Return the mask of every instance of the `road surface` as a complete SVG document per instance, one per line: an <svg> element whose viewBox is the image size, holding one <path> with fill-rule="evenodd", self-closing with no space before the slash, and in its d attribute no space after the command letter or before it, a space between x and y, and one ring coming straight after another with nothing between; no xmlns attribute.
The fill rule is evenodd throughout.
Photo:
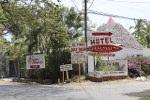
<svg viewBox="0 0 150 100"><path fill-rule="evenodd" d="M150 100L150 81L142 82L138 82L133 80L131 81L118 81L100 82L96 83L94 82L86 81L79 83L69 83L62 85L58 84L54 85L49 85L25 84L21 84L9 82L0 81L0 100Z"/></svg>

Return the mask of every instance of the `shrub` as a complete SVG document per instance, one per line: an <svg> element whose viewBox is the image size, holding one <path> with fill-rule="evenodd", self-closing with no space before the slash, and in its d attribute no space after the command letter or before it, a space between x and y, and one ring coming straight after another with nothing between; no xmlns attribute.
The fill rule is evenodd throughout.
<svg viewBox="0 0 150 100"><path fill-rule="evenodd" d="M131 77L136 77L140 76L141 66L141 57L143 56L139 55L133 55L131 56L127 56L128 64L128 75Z"/></svg>
<svg viewBox="0 0 150 100"><path fill-rule="evenodd" d="M135 77L140 76L143 75L141 76L145 75L143 76L150 74L150 57L145 57L141 55L133 55L131 56L127 56L128 64L128 75L131 77Z"/></svg>
<svg viewBox="0 0 150 100"><path fill-rule="evenodd" d="M141 67L142 71L143 71L147 74L150 74L150 59L149 58L145 58L143 61L141 66L143 67Z"/></svg>

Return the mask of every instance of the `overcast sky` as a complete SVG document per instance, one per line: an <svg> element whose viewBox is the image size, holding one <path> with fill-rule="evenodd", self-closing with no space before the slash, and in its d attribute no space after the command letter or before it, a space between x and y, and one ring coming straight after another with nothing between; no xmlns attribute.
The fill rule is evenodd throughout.
<svg viewBox="0 0 150 100"><path fill-rule="evenodd" d="M148 19L146 20L150 21L150 0L86 0L88 1L87 6L88 4L88 10L98 11L101 12L116 15L125 17L141 19ZM108 16L97 15L95 14L88 13L88 16L93 24L96 24L95 32L100 25L107 23L107 22L109 18ZM76 11L82 11L83 7L83 0L59 0L61 5L63 5L70 8L71 7L75 7ZM130 31L129 28L130 26L134 26L135 24L133 20L112 17L116 23L119 23L123 25L126 29ZM60 4L57 1L57 0L51 0L54 2Z"/></svg>
<svg viewBox="0 0 150 100"><path fill-rule="evenodd" d="M125 17L141 19L146 19L150 21L150 0L87 0L88 2L88 10L92 10L101 12L111 14ZM61 1L60 4L69 7L76 7L74 8L78 11L82 11L83 7L83 0L59 0ZM107 22L109 18L108 16L99 15L88 13L88 16L93 23L96 24L96 28L97 27ZM126 19L120 18L116 18L112 17L114 20L116 22L122 24L128 31L130 26L134 26L135 25L133 20ZM57 0L51 0L56 3L57 3Z"/></svg>

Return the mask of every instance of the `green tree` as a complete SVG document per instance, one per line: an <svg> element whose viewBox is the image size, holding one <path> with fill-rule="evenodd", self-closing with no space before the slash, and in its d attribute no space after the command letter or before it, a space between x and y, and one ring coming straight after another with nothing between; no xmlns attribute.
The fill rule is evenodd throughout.
<svg viewBox="0 0 150 100"><path fill-rule="evenodd" d="M135 22L136 25L135 26L131 26L130 29L134 29L134 32L132 33L138 41L138 42L144 46L148 47L149 49L150 45L150 40L149 42L150 38L150 23L149 22L145 20L140 19L136 21Z"/></svg>
<svg viewBox="0 0 150 100"><path fill-rule="evenodd" d="M8 51L10 51L12 55L11 58L15 60L20 60L17 62L24 63L19 59L25 59L22 57L24 57L28 54L40 53L44 53L46 58L46 66L45 73L41 72L44 74L48 73L47 77L48 76L52 76L50 77L56 80L58 80L57 79L59 75L59 68L60 64L62 64L66 62L69 63L70 59L69 44L78 36L74 34L79 34L79 30L82 26L82 22L81 24L82 19L80 15L76 14L78 13L72 8L68 12L65 7L61 6L58 7L57 5L52 2L48 2L48 0L41 1L39 0L32 0L30 0L35 2L33 3L29 2L31 3L22 2L21 4L17 1L15 1L11 3L3 3L1 6L4 14L7 19L8 24L9 23L7 27L9 28L10 32L12 32L13 36L13 40L12 45ZM71 27L74 31L73 33L70 31ZM25 65L23 64L18 64L21 65Z"/></svg>

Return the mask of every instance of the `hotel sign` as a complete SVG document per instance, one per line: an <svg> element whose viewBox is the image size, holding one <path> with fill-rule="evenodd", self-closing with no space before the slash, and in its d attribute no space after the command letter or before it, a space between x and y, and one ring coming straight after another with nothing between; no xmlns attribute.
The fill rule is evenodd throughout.
<svg viewBox="0 0 150 100"><path fill-rule="evenodd" d="M87 48L88 54L91 54L91 52L103 53L107 53L108 54L102 54L103 57L103 55L106 56L108 55L108 57L112 56L113 57L115 56L111 54L109 56L108 53L113 52L116 52L122 50L123 48L114 44L113 45L113 41L111 37L110 36L114 33L108 32L92 32L92 34L89 34L88 39L88 46ZM101 54L96 55L98 56Z"/></svg>

